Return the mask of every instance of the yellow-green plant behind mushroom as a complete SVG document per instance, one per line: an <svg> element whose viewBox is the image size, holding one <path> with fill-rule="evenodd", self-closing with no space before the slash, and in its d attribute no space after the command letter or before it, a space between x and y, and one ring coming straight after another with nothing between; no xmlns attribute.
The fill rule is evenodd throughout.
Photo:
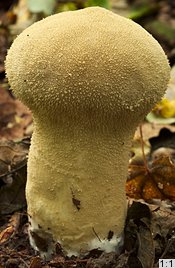
<svg viewBox="0 0 175 268"><path fill-rule="evenodd" d="M66 12L51 16L34 24L25 30L15 40L8 53L6 61L6 70L10 85L17 97L32 110L34 122L34 131L29 155L26 193L30 225L29 230L32 244L44 255L50 255L53 251L53 241L59 242L67 255L85 253L95 247L110 252L116 249L123 231L127 208L125 194L125 186L131 141L136 128L150 110L162 97L166 89L170 71L167 59L162 49L156 40L140 26L130 20L98 7L92 7L77 11ZM46 240L45 246L38 243L39 237Z"/></svg>

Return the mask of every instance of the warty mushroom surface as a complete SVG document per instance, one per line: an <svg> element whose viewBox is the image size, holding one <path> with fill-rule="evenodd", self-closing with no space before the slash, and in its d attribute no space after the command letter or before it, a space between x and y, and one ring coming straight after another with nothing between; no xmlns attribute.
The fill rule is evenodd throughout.
<svg viewBox="0 0 175 268"><path fill-rule="evenodd" d="M66 12L50 16L34 24L22 32L16 39L8 52L6 60L6 73L12 89L18 98L32 110L34 123L34 130L29 154L26 193L30 225L29 229L31 244L45 256L51 255L54 250L54 241L59 242L66 254L70 256L85 253L94 248L98 248L108 252L116 250L122 236L127 210L125 187L131 142L136 128L146 115L162 97L166 89L170 73L169 65L164 52L156 40L140 26L132 21L99 7L92 7L81 10ZM37 236L46 240L46 247L41 247L37 241Z"/></svg>

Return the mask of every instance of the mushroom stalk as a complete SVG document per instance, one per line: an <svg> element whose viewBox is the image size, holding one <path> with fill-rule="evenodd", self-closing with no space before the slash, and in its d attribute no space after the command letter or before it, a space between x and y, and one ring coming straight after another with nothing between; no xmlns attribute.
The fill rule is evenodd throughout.
<svg viewBox="0 0 175 268"><path fill-rule="evenodd" d="M124 227L126 212L125 184L129 157L129 150L136 126L143 120L146 115L162 97L166 89L170 74L170 68L166 57L162 49L155 39L140 26L128 19L119 16L107 10L97 7L91 7L79 11L65 12L48 17L24 30L16 39L9 50L6 61L6 70L9 82L17 97L23 101L33 112L34 128L28 162L28 172L26 193L30 226L29 230L31 245L38 250L44 256L50 256L54 251L54 242L59 242L64 251L68 255L78 255L87 253L90 249L98 248L108 252L116 250L119 244Z"/></svg>
<svg viewBox="0 0 175 268"><path fill-rule="evenodd" d="M94 248L99 248L108 252L115 250L122 233L126 214L125 181L127 174L127 168L129 157L130 140L133 135L129 123L127 127L116 117L111 117L106 114L104 118L93 115L85 117L80 115L76 118L61 118L64 120L51 120L47 125L39 120L35 125L29 157L28 168L28 181L26 191L28 203L28 210L29 214L45 232L51 232L54 240L61 244L68 255L76 255L84 251L90 250ZM127 137L119 134L119 128L123 134L122 129L127 129ZM34 166L38 167L42 167L42 169L37 168L33 169ZM66 127L63 122L66 121ZM69 114L73 114L71 110ZM36 231L35 227L32 231ZM45 121L50 121L45 118Z"/></svg>

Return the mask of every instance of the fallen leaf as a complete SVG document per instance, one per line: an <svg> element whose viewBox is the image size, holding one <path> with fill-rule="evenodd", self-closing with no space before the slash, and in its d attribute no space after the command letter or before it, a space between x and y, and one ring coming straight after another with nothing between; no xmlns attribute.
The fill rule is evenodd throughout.
<svg viewBox="0 0 175 268"><path fill-rule="evenodd" d="M151 228L151 213L149 208L148 205L138 202L133 201L129 206L127 216L125 228L124 232L125 234L125 241L124 246L126 250L127 250L129 255L127 263L128 267L143 268L149 268L153 267L155 254L153 238Z"/></svg>
<svg viewBox="0 0 175 268"><path fill-rule="evenodd" d="M23 138L25 135L25 130L32 122L32 118L31 113L20 101L15 99L12 97L7 89L0 87L0 139L3 140L12 140L20 138Z"/></svg>
<svg viewBox="0 0 175 268"><path fill-rule="evenodd" d="M4 63L6 54L7 54L8 42L8 31L4 26L3 28L1 24L0 31L0 74L1 78L3 78L5 73Z"/></svg>
<svg viewBox="0 0 175 268"><path fill-rule="evenodd" d="M126 191L129 196L137 199L142 198L148 200L154 198L166 199L175 200L175 164L171 160L169 156L166 156L158 158L149 164L149 171L146 171L143 162L141 168L139 165L140 171L138 175L138 166L136 165L130 164L129 169L129 177L126 184Z"/></svg>
<svg viewBox="0 0 175 268"><path fill-rule="evenodd" d="M150 112L146 117L147 121L151 123L158 124L166 124L164 125L168 124L172 124L175 123L175 119L174 117L170 118L164 118L159 115L157 115L153 112Z"/></svg>
<svg viewBox="0 0 175 268"><path fill-rule="evenodd" d="M0 244L1 244L7 241L12 235L14 231L13 226L10 226L8 227L0 233Z"/></svg>
<svg viewBox="0 0 175 268"><path fill-rule="evenodd" d="M9 240L16 232L19 226L20 220L20 215L19 213L15 213L10 219L8 225L5 229L0 232L0 245L1 245Z"/></svg>
<svg viewBox="0 0 175 268"><path fill-rule="evenodd" d="M41 268L42 266L41 258L39 257L33 257L30 264L30 268Z"/></svg>
<svg viewBox="0 0 175 268"><path fill-rule="evenodd" d="M0 144L0 214L7 214L17 210L25 206L26 205L25 196L26 172L26 168L28 151L30 143L25 139L20 142L14 142L10 141L6 142L1 141Z"/></svg>
<svg viewBox="0 0 175 268"><path fill-rule="evenodd" d="M150 138L149 141L151 146L150 153L147 153L147 156L144 156L143 152L138 154L138 153L131 158L129 166L129 174L128 179L126 185L126 191L128 196L138 199L142 198L148 200L154 198L175 200L175 133L166 128L162 128L158 136Z"/></svg>

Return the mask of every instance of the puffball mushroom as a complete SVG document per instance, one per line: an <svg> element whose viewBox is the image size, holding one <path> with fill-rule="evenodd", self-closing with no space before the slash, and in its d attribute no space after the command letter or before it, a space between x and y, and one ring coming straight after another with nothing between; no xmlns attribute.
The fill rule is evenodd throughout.
<svg viewBox="0 0 175 268"><path fill-rule="evenodd" d="M16 39L8 52L6 60L6 72L11 87L18 98L31 109L33 114L34 128L28 160L28 173L26 193L30 226L29 231L32 245L44 255L49 256L54 250L54 242L59 242L67 256L84 254L95 247L107 252L115 251L123 233L127 209L125 193L125 183L129 158L129 152L133 135L137 126L154 105L160 100L166 89L170 74L170 69L166 56L157 41L139 25L128 19L117 15L110 11L99 7L90 7L82 10L66 12L50 16L34 24L22 32Z"/></svg>

